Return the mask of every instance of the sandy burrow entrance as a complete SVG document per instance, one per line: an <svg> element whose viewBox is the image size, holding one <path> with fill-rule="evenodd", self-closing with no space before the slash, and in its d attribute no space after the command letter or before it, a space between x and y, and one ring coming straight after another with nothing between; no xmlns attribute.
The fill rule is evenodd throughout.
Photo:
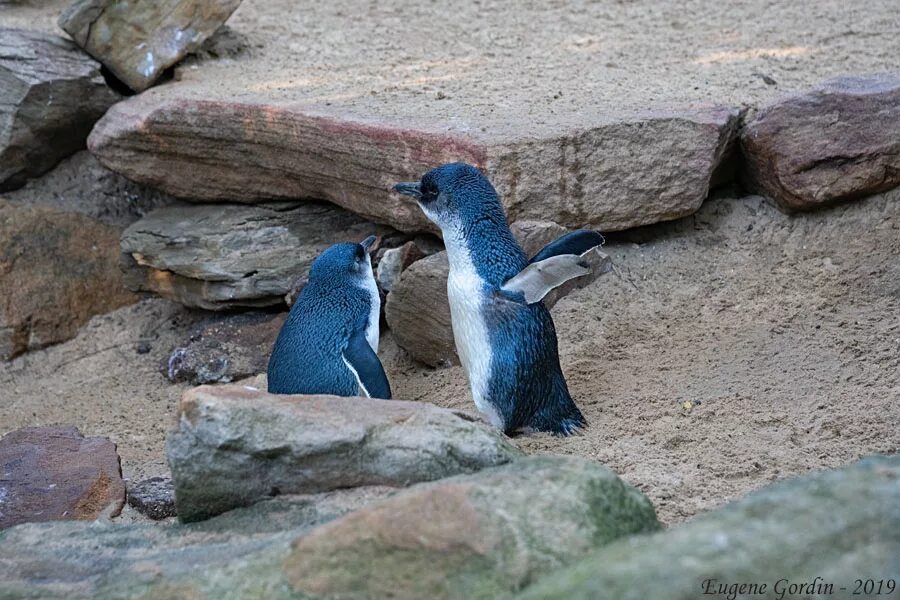
<svg viewBox="0 0 900 600"><path fill-rule="evenodd" d="M566 439L534 434L514 440L529 453L563 453L589 457L607 465L650 496L664 522L677 523L772 481L811 470L840 466L870 453L896 453L900 444L900 189L890 193L813 214L785 216L758 197L723 196L709 200L695 216L614 236L607 247L621 275L610 275L560 301L553 311L560 341L561 359L572 393L592 425L580 436ZM200 315L157 298L94 319L74 340L0 365L0 434L25 425L72 422L87 435L109 435L117 444L127 479L165 474L164 438L174 424L174 406L185 386L170 385L158 371L159 364ZM411 362L386 331L381 350L396 397L473 410L461 368L433 370ZM139 340L150 340L151 352L140 355L134 350Z"/></svg>

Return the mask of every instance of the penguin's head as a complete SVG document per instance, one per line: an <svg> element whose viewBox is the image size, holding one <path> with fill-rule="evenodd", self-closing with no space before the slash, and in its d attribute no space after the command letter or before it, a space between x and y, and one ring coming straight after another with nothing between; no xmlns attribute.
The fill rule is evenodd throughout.
<svg viewBox="0 0 900 600"><path fill-rule="evenodd" d="M309 275L310 280L345 279L349 278L360 283L374 277L369 252L376 240L376 236L371 236L359 243L340 243L331 246L319 255L312 264Z"/></svg>
<svg viewBox="0 0 900 600"><path fill-rule="evenodd" d="M475 167L462 163L450 163L435 168L427 172L419 182L410 182L400 183L394 186L394 191L415 198L425 215L445 232L460 225L465 228L467 224L486 217L496 218L505 223L505 216L496 191L486 177Z"/></svg>

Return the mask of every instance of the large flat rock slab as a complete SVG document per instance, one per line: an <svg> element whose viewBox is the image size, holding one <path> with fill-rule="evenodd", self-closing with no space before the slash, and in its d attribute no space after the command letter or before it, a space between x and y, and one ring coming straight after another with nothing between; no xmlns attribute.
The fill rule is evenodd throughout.
<svg viewBox="0 0 900 600"><path fill-rule="evenodd" d="M59 26L69 34L75 42L103 64L133 90L139 92L151 86L165 70L196 49L223 24L239 5L242 0L164 0L150 3L122 2L115 0L76 0L60 15Z"/></svg>
<svg viewBox="0 0 900 600"><path fill-rule="evenodd" d="M766 487L737 502L701 516L684 525L654 535L637 537L611 544L575 566L549 576L519 597L527 600L567 598L571 600L669 598L675 600L693 600L706 594L726 596L731 585L749 583L767 586L753 594L759 597L827 597L848 600L872 593L859 589L855 581L886 580L897 574L900 561L900 455L869 458L839 470L813 474Z"/></svg>
<svg viewBox="0 0 900 600"><path fill-rule="evenodd" d="M92 520L102 515L115 516L121 511L125 501L125 488L115 444L105 437L85 438L74 426L47 426L24 428L11 432L0 438L0 530L23 523L62 520Z"/></svg>
<svg viewBox="0 0 900 600"><path fill-rule="evenodd" d="M809 92L788 97L761 110L743 129L741 141L747 161L746 166L751 183L762 193L772 198L782 207L789 210L808 210L842 201L871 195L900 185L900 72L840 78L829 81Z"/></svg>
<svg viewBox="0 0 900 600"><path fill-rule="evenodd" d="M117 106L99 125L90 142L95 153L113 169L186 198L208 201L222 198L248 202L271 198L319 197L407 231L429 226L413 204L389 194L391 184L420 176L427 168L451 160L464 160L485 169L497 185L514 218L549 219L567 227L593 226L608 231L690 214L703 198L730 134L738 106L760 106L785 93L800 91L838 74L893 69L900 42L894 32L894 0L874 0L862 14L838 0L819 2L814 13L798 5L751 0L723 14L715 0L698 0L679 6L642 1L618 4L558 5L534 1L422 8L409 0L391 0L363 7L346 2L309 6L298 12L288 0L245 0L228 23L245 37L253 51L234 59L180 67L175 82ZM868 36L847 32L848 21Z"/></svg>
<svg viewBox="0 0 900 600"><path fill-rule="evenodd" d="M122 235L121 248L125 258L126 286L135 291L149 291L194 307L217 310L235 307L258 307L284 304L286 295L299 277L306 275L312 262L321 252L334 243L362 240L369 235L388 231L346 211L321 203L277 203L262 205L184 205L165 207L153 212L130 226Z"/></svg>
<svg viewBox="0 0 900 600"><path fill-rule="evenodd" d="M539 139L532 136L493 137L487 133L441 133L435 124L410 126L401 119L361 120L350 114L328 115L261 94L239 100L196 100L176 95L181 88L176 84L156 93L141 95L117 106L93 131L88 146L104 165L134 180L189 200L252 202L310 197L326 199L367 218L407 231L432 229L416 204L391 192L392 184L404 179L415 179L435 165L458 161L471 163L484 170L494 182L512 218L552 220L566 226L617 230L685 216L697 210L709 191L711 179L730 146L738 120L738 111L724 108L676 110L611 118L570 132L549 133ZM546 173L547 164L559 169L551 176Z"/></svg>
<svg viewBox="0 0 900 600"><path fill-rule="evenodd" d="M82 148L93 125L120 96L107 86L100 71L100 65L69 41L55 35L19 29L0 27L0 191L21 187L30 178L38 176L52 168L58 161Z"/></svg>
<svg viewBox="0 0 900 600"><path fill-rule="evenodd" d="M135 296L125 289L119 266L118 239L121 230L83 215L46 208L36 208L0 199L0 323L0 360L8 360L24 352L71 339L92 316L108 312L135 301Z"/></svg>
<svg viewBox="0 0 900 600"><path fill-rule="evenodd" d="M178 408L178 429L167 439L167 453L175 487L178 516L185 521L195 521L278 494L314 493L373 484L400 487L503 464L522 454L500 433L466 415L424 403L321 396L276 396L240 385L223 386L202 386L186 392Z"/></svg>

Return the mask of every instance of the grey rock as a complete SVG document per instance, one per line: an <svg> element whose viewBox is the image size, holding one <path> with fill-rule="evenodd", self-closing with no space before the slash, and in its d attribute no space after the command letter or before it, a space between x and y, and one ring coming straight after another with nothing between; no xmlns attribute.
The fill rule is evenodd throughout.
<svg viewBox="0 0 900 600"><path fill-rule="evenodd" d="M232 511L201 523L142 523L120 524L114 522L26 524L0 533L0 598L32 599L159 598L295 598L278 564L290 551L292 542L313 528L393 493L391 488L357 488L309 496L283 496L261 502L251 507Z"/></svg>
<svg viewBox="0 0 900 600"><path fill-rule="evenodd" d="M29 179L50 170L59 160L85 147L85 142L94 124L119 97L106 84L100 72L100 66L72 43L59 37L39 32L5 28L0 28L0 192L20 187Z"/></svg>
<svg viewBox="0 0 900 600"><path fill-rule="evenodd" d="M200 523L24 525L0 534L0 590L14 598L314 598L505 598L537 577L568 565L620 537L659 529L650 501L605 468L590 461L559 457L532 457L474 474L418 485L392 494L389 488L358 488L311 496L282 496L229 512Z"/></svg>
<svg viewBox="0 0 900 600"><path fill-rule="evenodd" d="M696 211L708 194L712 177L735 138L740 111L723 108L692 109L604 118L576 129L536 135L524 130L514 136L494 134L495 128L477 129L464 136L448 133L444 124L411 123L374 116L364 122L343 110L307 110L302 103L289 103L264 91L242 93L240 103L231 98L193 98L202 84L202 72L185 86L176 85L151 96L140 95L116 106L96 127L87 143L104 165L138 182L150 183L177 197L204 202L219 201L255 202L303 197L323 198L366 217L404 231L435 231L414 202L390 191L396 181L415 179L442 162L464 161L482 168L496 186L512 220L550 220L568 228L591 227L609 232L678 218ZM548 165L558 166L554 176L548 176Z"/></svg>
<svg viewBox="0 0 900 600"><path fill-rule="evenodd" d="M258 307L284 304L286 295L296 280L307 273L310 265L320 252L334 243L360 240L374 233L387 231L341 209L320 203L280 203L267 205L192 205L163 207L133 224L123 233L121 242L127 286L132 290L153 292L189 306L215 310L237 307Z"/></svg>
<svg viewBox="0 0 900 600"><path fill-rule="evenodd" d="M378 264L376 278L379 288L385 292L390 292L403 271L407 268L414 262L426 256L426 253L419 248L415 241L408 241L403 246L396 248L389 248L384 251Z"/></svg>
<svg viewBox="0 0 900 600"><path fill-rule="evenodd" d="M388 296L385 305L386 320L398 344L408 352L413 359L434 367L440 367L458 364L446 286L449 273L449 265L446 252L439 252L416 262L404 271ZM514 223L511 229L528 255L533 255L549 242L568 231L555 223L539 222ZM549 293L542 301L548 308L573 291L591 284L612 268L610 258L605 253L595 250L587 257L592 269L590 274L569 281Z"/></svg>
<svg viewBox="0 0 900 600"><path fill-rule="evenodd" d="M400 599L489 598L507 597L538 577L552 572L621 537L659 529L652 504L640 492L624 484L613 472L593 462L572 457L528 457L505 465L428 484L417 485L382 502L368 506L314 530L296 542L282 566L293 589L303 597L364 598L391 597Z"/></svg>
<svg viewBox="0 0 900 600"><path fill-rule="evenodd" d="M60 15L59 25L83 48L132 89L139 92L151 86L165 70L202 45L230 16L240 4L240 0L163 0L145 3L110 0L76 0Z"/></svg>
<svg viewBox="0 0 900 600"><path fill-rule="evenodd" d="M63 160L53 169L37 179L31 179L21 188L4 194L4 198L14 204L54 209L71 213L77 213L122 230L151 211L166 205L173 204L176 200L162 193L132 182L102 166L88 151L82 150Z"/></svg>
<svg viewBox="0 0 900 600"><path fill-rule="evenodd" d="M790 96L763 109L744 127L741 140L746 160L746 174L751 186L776 201L779 206L788 210L808 210L885 191L900 185L900 72L833 79L807 93Z"/></svg>
<svg viewBox="0 0 900 600"><path fill-rule="evenodd" d="M176 516L174 486L170 478L154 477L142 481L127 488L127 503L144 515L152 519L157 520Z"/></svg>
<svg viewBox="0 0 900 600"><path fill-rule="evenodd" d="M574 566L544 578L520 597L529 600L546 598L639 600L657 598L692 600L702 596L706 580L715 594L718 587L732 585L742 583L765 583L769 587L757 597L777 598L776 583L833 583L832 592L794 593L783 597L794 597L851 599L859 596L852 595L856 579L887 579L900 571L900 454L888 457L873 457L838 470L808 475L764 488L739 501L661 533L634 537L611 544Z"/></svg>
<svg viewBox="0 0 900 600"><path fill-rule="evenodd" d="M228 313L217 315L193 327L187 339L172 351L162 368L163 373L172 382L189 382L195 385L211 383L226 383L265 372L273 345L286 318L286 313L251 312L244 313Z"/></svg>
<svg viewBox="0 0 900 600"><path fill-rule="evenodd" d="M178 429L168 436L167 454L176 490L178 517L185 521L195 521L278 494L311 493L367 485L405 486L419 481L429 481L508 462L522 454L498 432L469 416L423 403L320 396L274 396L242 385L204 386L186 392L178 407Z"/></svg>

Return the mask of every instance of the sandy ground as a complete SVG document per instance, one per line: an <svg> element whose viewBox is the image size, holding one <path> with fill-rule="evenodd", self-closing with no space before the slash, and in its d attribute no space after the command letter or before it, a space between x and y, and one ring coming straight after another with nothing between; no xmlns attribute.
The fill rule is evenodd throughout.
<svg viewBox="0 0 900 600"><path fill-rule="evenodd" d="M758 0L724 3L717 0L691 0L676 2L606 0L599 2L530 1L471 1L422 4L407 0L307 2L300 5L293 0L245 0L227 23L244 42L244 52L180 69L177 80L152 89L149 93L231 101L281 103L304 106L309 112L449 130L492 139L557 133L569 127L586 127L616 114L695 105L759 105L783 93L801 90L838 75L896 69L900 52L900 13L895 0L793 2ZM68 0L27 0L20 6L0 6L0 23L56 31L55 17Z"/></svg>
<svg viewBox="0 0 900 600"><path fill-rule="evenodd" d="M811 215L785 216L757 197L723 196L707 202L696 216L615 236L608 247L622 276L608 276L561 301L554 309L564 369L573 394L592 425L583 436L564 439L535 434L515 439L526 451L578 454L605 463L651 497L665 523L676 523L774 480L810 470L837 466L874 452L897 452L900 445L900 190ZM221 60L191 61L170 81L147 93L289 103L325 113L395 121L480 135L535 135L588 124L622 113L706 104L757 105L833 76L896 69L900 48L900 13L895 0L801 2L753 0L725 4L717 1L473 2L412 7L409 1L304 3L301 10L290 0L245 0L228 24L233 30ZM165 473L164 438L183 387L166 382L157 367L201 315L157 298L96 318L72 341L0 364L0 434L25 425L72 422L88 435L108 435L119 445L125 476L132 480ZM472 409L461 369L431 370L411 362L386 333L381 350L397 397ZM56 31L55 17L69 0L27 0L14 4L0 2L0 24ZM18 200L65 206L96 167L82 157L67 164L74 185L34 183ZM165 199L136 199L134 211L114 204L94 206L89 193L71 206L110 222L124 223ZM127 184L109 179L100 187L118 194ZM150 352L138 354L139 342L150 342Z"/></svg>
<svg viewBox="0 0 900 600"><path fill-rule="evenodd" d="M619 235L607 246L622 276L610 275L560 301L554 309L563 366L572 392L591 424L583 435L569 439L533 434L514 439L527 452L576 454L601 461L648 494L666 523L676 523L774 480L816 469L835 467L872 453L896 453L900 444L900 189L882 196L809 215L785 216L758 197L721 197L708 201L696 216ZM0 365L0 431L44 423L73 423L90 435L108 435L119 444L125 476L132 480L165 473L164 435L174 424L174 407L184 387L166 382L157 367L201 315L156 298L95 318L74 340ZM461 368L433 370L412 362L386 333L381 351L396 397L473 410ZM138 342L150 341L150 353L137 354Z"/></svg>

